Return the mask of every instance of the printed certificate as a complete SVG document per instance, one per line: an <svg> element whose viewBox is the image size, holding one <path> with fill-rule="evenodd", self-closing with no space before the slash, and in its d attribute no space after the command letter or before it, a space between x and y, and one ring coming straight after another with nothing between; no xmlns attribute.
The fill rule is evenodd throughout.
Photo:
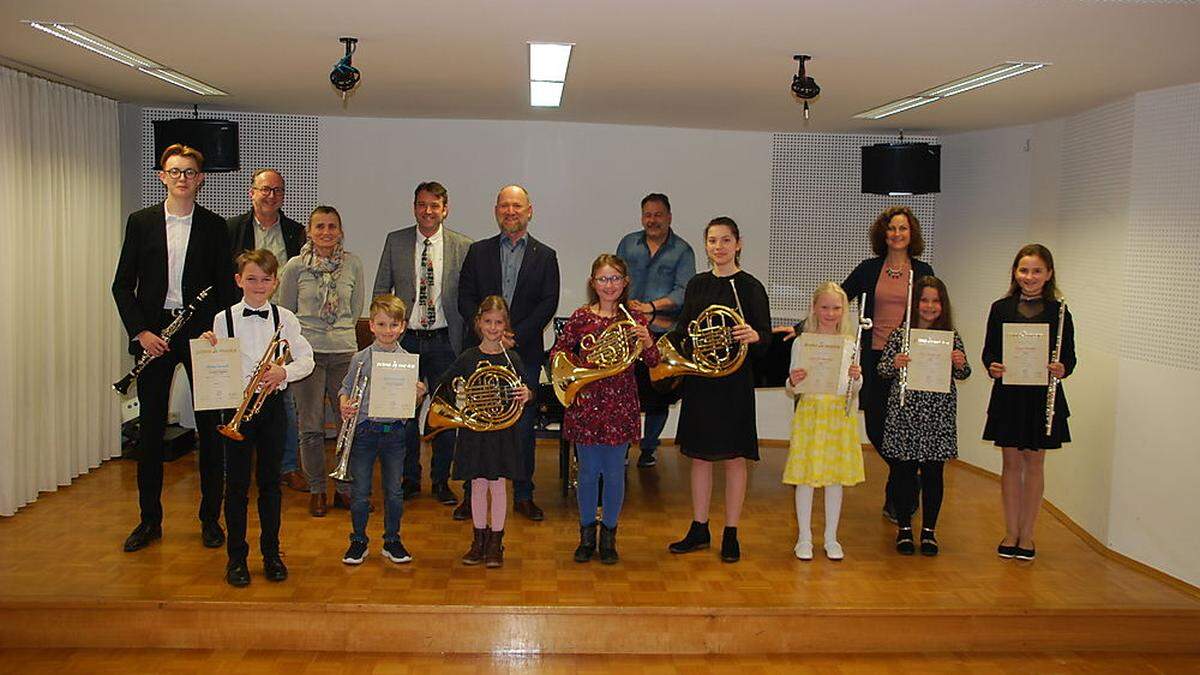
<svg viewBox="0 0 1200 675"><path fill-rule="evenodd" d="M914 329L910 331L909 349L910 363L908 366L907 385L908 390L948 393L950 389L952 363L951 356L954 335L952 331Z"/></svg>
<svg viewBox="0 0 1200 675"><path fill-rule="evenodd" d="M402 352L389 353L376 351L372 356L369 387L368 416L374 418L408 419L414 417L416 400L416 383L418 379L419 355Z"/></svg>
<svg viewBox="0 0 1200 675"><path fill-rule="evenodd" d="M211 346L207 340L198 338L189 341L192 364L193 407L195 411L238 408L241 404L244 397L245 383L243 379L242 362L238 337L232 338L218 338L216 346Z"/></svg>
<svg viewBox="0 0 1200 675"><path fill-rule="evenodd" d="M1048 323L1004 323L1003 328L1003 339L1002 346L1005 371L1001 381L1007 385L1024 385L1047 386L1049 379L1048 365L1049 359L1050 327Z"/></svg>
<svg viewBox="0 0 1200 675"><path fill-rule="evenodd" d="M790 369L802 368L807 371L806 377L794 389L799 393L845 395L848 383L848 369L852 361L854 348L853 341L844 335L832 335L804 332L795 338Z"/></svg>

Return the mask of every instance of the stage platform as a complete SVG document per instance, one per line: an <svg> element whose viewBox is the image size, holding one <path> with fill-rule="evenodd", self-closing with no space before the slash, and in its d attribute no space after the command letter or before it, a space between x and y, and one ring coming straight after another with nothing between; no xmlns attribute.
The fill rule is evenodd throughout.
<svg viewBox="0 0 1200 675"><path fill-rule="evenodd" d="M1002 561L994 553L1002 533L998 481L964 466L948 466L946 499L938 531L943 553L933 558L899 556L893 551L894 527L879 517L886 466L866 448L868 483L847 490L840 536L847 559L833 563L820 555L820 494L814 522L818 559L801 563L791 554L796 534L792 489L778 482L787 448L763 447L763 461L754 465L741 527L742 562L723 565L716 549L679 556L668 554L666 544L682 535L691 520L687 465L673 447L663 447L657 468L628 468L628 493L618 535L619 565L572 562L579 529L573 499L561 497L557 480L557 442L541 442L537 498L548 517L538 524L510 514L504 568L491 570L459 564L470 538L470 522L457 522L425 492L406 504L401 533L415 561L397 566L379 556L381 512L372 517L370 555L361 567L341 564L349 529L348 512L335 510L321 520L307 515L307 496L285 489L282 541L291 577L281 584L266 582L255 554L257 526L251 498L252 586L237 590L223 583L225 551L202 548L195 514L198 486L191 455L166 465L164 539L135 554L122 553L121 543L136 521L135 464L115 459L0 523L0 648L143 648L478 654L804 654L838 652L1200 652L1200 593L1099 552L1046 510L1039 519L1036 562ZM722 480L717 479L712 522L717 542L722 525Z"/></svg>

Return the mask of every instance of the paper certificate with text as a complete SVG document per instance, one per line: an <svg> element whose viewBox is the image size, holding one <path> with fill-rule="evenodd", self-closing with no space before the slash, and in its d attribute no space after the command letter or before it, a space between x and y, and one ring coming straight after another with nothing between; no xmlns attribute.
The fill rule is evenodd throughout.
<svg viewBox="0 0 1200 675"><path fill-rule="evenodd" d="M198 338L189 341L192 363L193 409L198 411L237 408L241 405L244 395L245 384L243 377L239 338L218 338L216 346L211 346L207 340Z"/></svg>
<svg viewBox="0 0 1200 675"><path fill-rule="evenodd" d="M909 348L910 364L908 365L907 386L909 390L946 393L950 392L951 372L951 354L953 347L954 331L912 329L910 333Z"/></svg>
<svg viewBox="0 0 1200 675"><path fill-rule="evenodd" d="M848 384L848 369L852 361L854 346L851 340L843 335L833 335L803 332L794 341L791 369L801 368L806 371L806 378L795 386L796 393L844 395Z"/></svg>
<svg viewBox="0 0 1200 675"><path fill-rule="evenodd" d="M419 355L402 352L373 352L369 386L368 416L372 418L395 419L407 419L415 416L416 384L418 377Z"/></svg>
<svg viewBox="0 0 1200 675"><path fill-rule="evenodd" d="M1003 385L1048 385L1049 375L1048 371L1050 331L1048 323L1004 323L1003 328L1003 336L1002 349L1005 371L1002 377Z"/></svg>

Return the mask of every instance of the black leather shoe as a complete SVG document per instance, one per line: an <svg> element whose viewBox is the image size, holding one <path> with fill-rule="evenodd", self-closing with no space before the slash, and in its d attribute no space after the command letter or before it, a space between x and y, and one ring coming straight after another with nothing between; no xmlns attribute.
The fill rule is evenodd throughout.
<svg viewBox="0 0 1200 675"><path fill-rule="evenodd" d="M435 499L443 505L450 506L454 506L458 504L458 498L445 481L433 483L432 492Z"/></svg>
<svg viewBox="0 0 1200 675"><path fill-rule="evenodd" d="M250 583L250 574L246 562L244 561L231 562L227 564L226 580L229 585L236 587L247 587Z"/></svg>
<svg viewBox="0 0 1200 675"><path fill-rule="evenodd" d="M1035 549L1031 548L1027 549L1016 545L1013 557L1018 560L1027 561L1031 561L1035 559L1036 555Z"/></svg>
<svg viewBox="0 0 1200 675"><path fill-rule="evenodd" d="M590 561L594 557L597 547L597 537L598 523L594 522L588 525L584 525L580 527L580 541L574 553L573 558L576 563L585 563Z"/></svg>
<svg viewBox="0 0 1200 675"><path fill-rule="evenodd" d="M201 533L203 545L208 548L217 548L221 546L225 543L225 536L224 532L218 523L210 521L202 523Z"/></svg>
<svg viewBox="0 0 1200 675"><path fill-rule="evenodd" d="M671 543L668 547L670 552L680 554L708 548L710 546L711 540L707 522L703 523L692 521L688 531L684 538L679 541Z"/></svg>
<svg viewBox="0 0 1200 675"><path fill-rule="evenodd" d="M725 527L723 531L723 538L720 556L722 561L728 563L738 562L740 559L740 546L737 537L737 527Z"/></svg>
<svg viewBox="0 0 1200 675"><path fill-rule="evenodd" d="M911 527L900 527L896 536L895 545L897 552L903 555L909 556L915 553L915 546Z"/></svg>
<svg viewBox="0 0 1200 675"><path fill-rule="evenodd" d="M420 481L402 480L402 496L405 501L415 498L421 491Z"/></svg>
<svg viewBox="0 0 1200 675"><path fill-rule="evenodd" d="M452 514L453 519L457 521L464 521L472 518L471 502L465 495L464 498L455 509Z"/></svg>
<svg viewBox="0 0 1200 675"><path fill-rule="evenodd" d="M264 556L263 563L264 576L270 581L279 582L286 580L288 576L288 571L279 554L272 555Z"/></svg>
<svg viewBox="0 0 1200 675"><path fill-rule="evenodd" d="M125 541L123 547L125 552L132 552L140 550L147 547L151 542L162 537L161 525L151 525L144 523L140 523L131 533Z"/></svg>
<svg viewBox="0 0 1200 675"><path fill-rule="evenodd" d="M518 513L533 521L542 521L544 518L544 511L533 502L532 499L518 501L514 503L514 512Z"/></svg>
<svg viewBox="0 0 1200 675"><path fill-rule="evenodd" d="M1013 558L1016 554L1018 550L1018 547L1014 545L1004 545L1002 542L997 548L997 553L1000 558L1009 559Z"/></svg>

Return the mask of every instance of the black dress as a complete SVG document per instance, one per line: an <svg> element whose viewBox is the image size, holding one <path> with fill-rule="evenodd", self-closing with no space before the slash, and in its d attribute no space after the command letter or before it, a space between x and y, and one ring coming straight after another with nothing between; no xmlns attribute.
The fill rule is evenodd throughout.
<svg viewBox="0 0 1200 675"><path fill-rule="evenodd" d="M518 423L501 430L486 432L477 432L463 428L458 430L453 462L453 479L467 481L477 478L492 480L524 476ZM454 391L451 383L455 377L469 378L480 361L507 367L508 361L503 354L485 354L476 346L464 351L448 369L435 391L441 397L452 404L456 403ZM509 349L508 356L512 362L512 367L519 376L524 370L519 356Z"/></svg>
<svg viewBox="0 0 1200 675"><path fill-rule="evenodd" d="M687 333L687 325L710 305L719 304L737 308L737 303L730 280L736 284L745 321L758 332L760 340L751 347L747 359L738 370L724 377L712 378L685 375L681 384L682 400L676 441L684 455L701 460L716 461L737 458L759 460L752 359L760 356L768 346L771 328L768 298L764 286L747 272L740 271L731 276L719 277L710 272L697 273L688 283L678 323L668 335L672 343L678 347ZM680 353L690 357L690 346Z"/></svg>
<svg viewBox="0 0 1200 675"><path fill-rule="evenodd" d="M994 379L988 407L983 439L993 441L997 447L1014 447L1027 450L1054 449L1071 440L1067 420L1070 414L1061 381L1057 388L1053 425L1049 436L1045 432L1047 387L1006 385L999 379ZM1040 301L1041 311L1030 318L1022 315L1018 309L1021 301L1018 295L1001 298L993 303L989 313L982 357L985 368L992 363L1003 363L1003 323L1049 323L1050 353L1053 357L1054 342L1057 334L1059 302L1052 300ZM1062 349L1059 360L1065 367L1064 377L1070 376L1076 365L1072 317L1069 310L1065 314Z"/></svg>

